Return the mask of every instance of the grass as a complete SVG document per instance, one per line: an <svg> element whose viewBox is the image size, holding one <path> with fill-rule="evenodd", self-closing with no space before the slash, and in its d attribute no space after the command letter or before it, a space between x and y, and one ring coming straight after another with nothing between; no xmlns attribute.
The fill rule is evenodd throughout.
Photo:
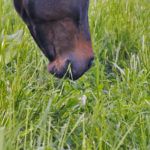
<svg viewBox="0 0 150 150"><path fill-rule="evenodd" d="M90 27L96 59L92 68L76 82L65 79L60 80L55 78L47 72L46 67L47 61L33 40L27 28L15 11L11 0L1 0L0 3L0 150L58 150L68 149L85 150L124 150L128 149L133 150L150 150L150 0L91 0L89 14Z"/></svg>

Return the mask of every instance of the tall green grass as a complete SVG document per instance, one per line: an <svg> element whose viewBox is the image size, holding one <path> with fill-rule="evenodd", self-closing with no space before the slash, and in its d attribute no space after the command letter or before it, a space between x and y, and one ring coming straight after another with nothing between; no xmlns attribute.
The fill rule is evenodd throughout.
<svg viewBox="0 0 150 150"><path fill-rule="evenodd" d="M123 149L150 150L150 0L91 0L89 12L89 18L94 50L96 58L93 67L83 76L77 81L71 81L67 79L57 79L48 73L46 69L47 60L36 45L29 33L28 29L16 13L13 6L12 0L0 0L0 150L58 150L68 149L85 150L112 150Z"/></svg>

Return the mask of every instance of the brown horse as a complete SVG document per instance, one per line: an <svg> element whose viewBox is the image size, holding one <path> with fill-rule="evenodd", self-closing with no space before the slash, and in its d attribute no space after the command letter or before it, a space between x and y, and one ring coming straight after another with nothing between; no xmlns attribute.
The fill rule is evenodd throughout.
<svg viewBox="0 0 150 150"><path fill-rule="evenodd" d="M90 31L89 32L88 14L89 0L14 0L14 3L16 10L23 20L27 25L29 29L31 34L38 45L50 62L47 66L48 71L52 74L61 79L66 73L66 76L71 78L71 79L75 80L82 76L91 66L93 62L94 58L94 53L92 47ZM71 67L71 75L67 70L69 63Z"/></svg>

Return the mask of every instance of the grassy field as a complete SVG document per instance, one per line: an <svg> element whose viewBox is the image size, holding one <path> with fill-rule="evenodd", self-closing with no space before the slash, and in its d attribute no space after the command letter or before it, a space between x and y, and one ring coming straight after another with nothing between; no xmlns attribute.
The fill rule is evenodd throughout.
<svg viewBox="0 0 150 150"><path fill-rule="evenodd" d="M0 0L0 150L88 150L150 150L150 0L91 0L89 12L90 30L91 30L93 45L96 57L93 67L83 76L76 82L65 79L60 80L55 78L47 72L46 67L47 61L33 40L27 28L15 11L13 5L12 0Z"/></svg>

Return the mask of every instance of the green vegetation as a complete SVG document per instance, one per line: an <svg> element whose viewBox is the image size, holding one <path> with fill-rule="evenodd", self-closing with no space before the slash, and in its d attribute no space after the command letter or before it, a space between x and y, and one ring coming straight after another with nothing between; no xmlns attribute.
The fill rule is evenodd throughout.
<svg viewBox="0 0 150 150"><path fill-rule="evenodd" d="M82 77L77 81L71 81L67 79L60 80L55 78L47 72L46 67L47 61L33 40L27 28L15 11L13 5L12 0L0 0L0 150L61 150L65 149L88 150L115 150L119 149L126 150L150 150L150 0L91 0L89 15L90 26L96 59L92 68Z"/></svg>

